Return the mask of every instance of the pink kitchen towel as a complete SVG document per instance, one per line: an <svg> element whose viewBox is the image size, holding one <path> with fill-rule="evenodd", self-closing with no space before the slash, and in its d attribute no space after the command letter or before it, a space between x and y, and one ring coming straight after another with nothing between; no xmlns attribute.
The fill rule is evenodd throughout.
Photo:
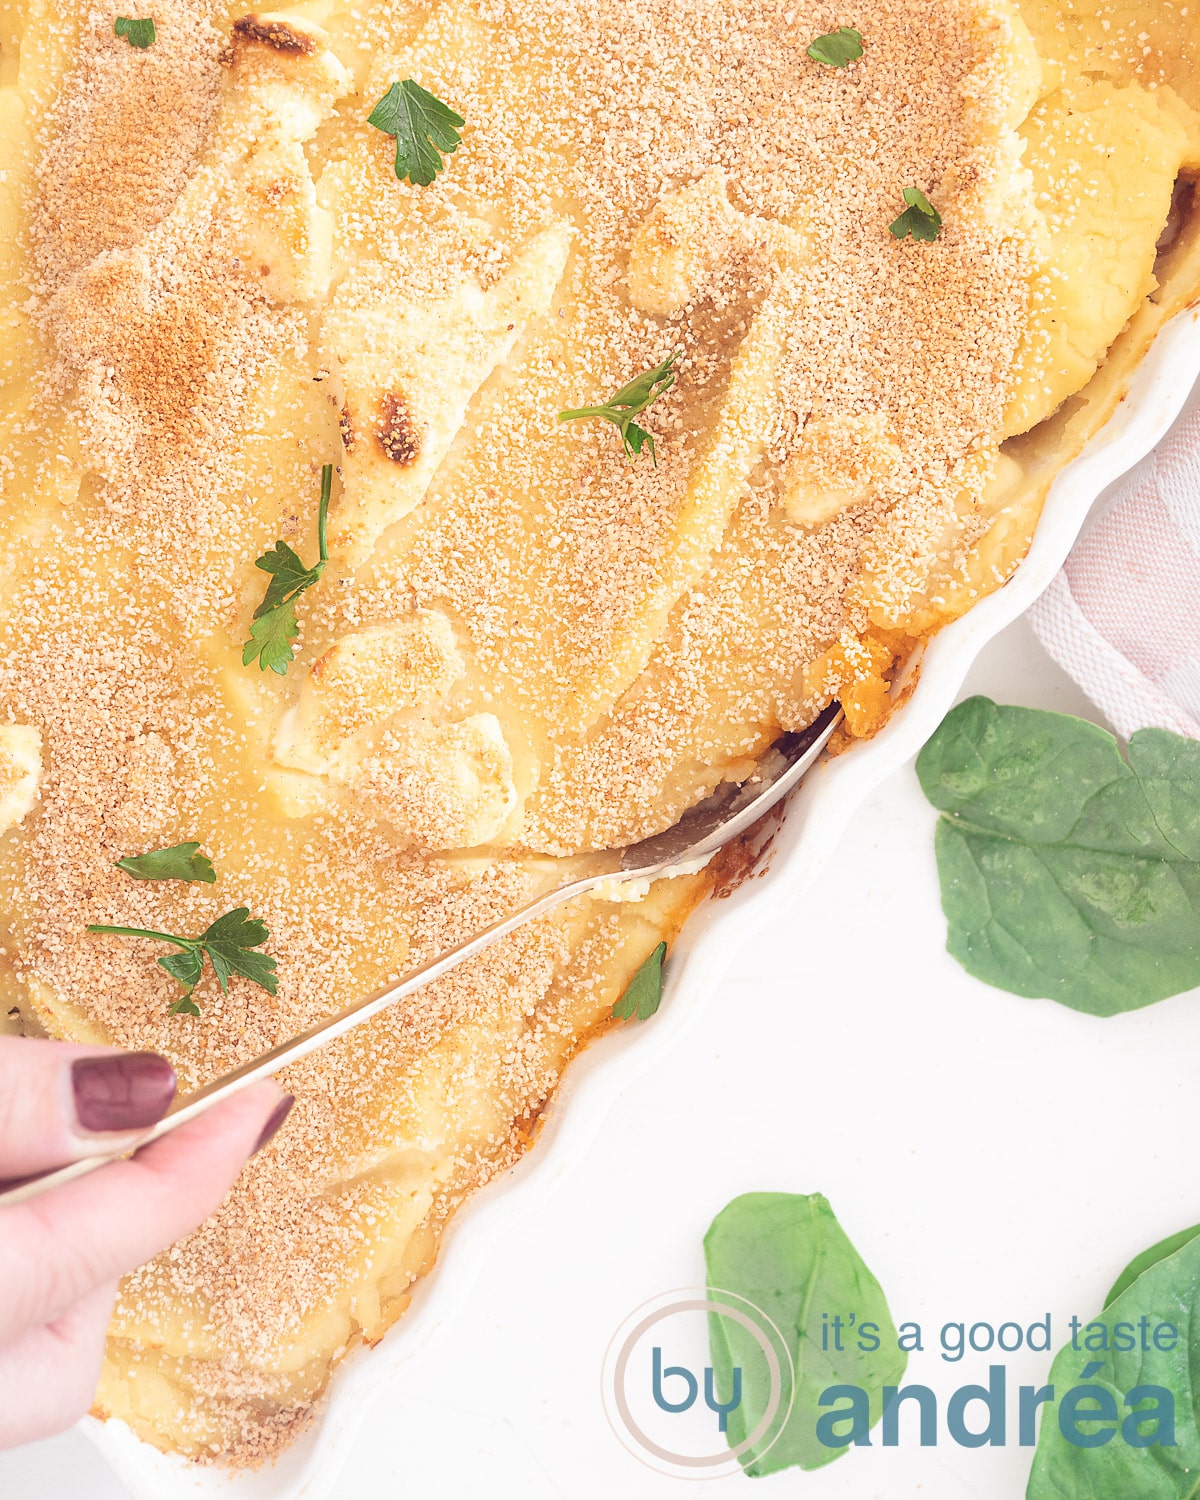
<svg viewBox="0 0 1200 1500"><path fill-rule="evenodd" d="M1096 704L1122 739L1142 727L1157 726L1200 739L1200 401L1195 394L1181 417L1157 449L1117 486L1114 494L1092 515L1065 566L1029 614L1043 646Z"/></svg>

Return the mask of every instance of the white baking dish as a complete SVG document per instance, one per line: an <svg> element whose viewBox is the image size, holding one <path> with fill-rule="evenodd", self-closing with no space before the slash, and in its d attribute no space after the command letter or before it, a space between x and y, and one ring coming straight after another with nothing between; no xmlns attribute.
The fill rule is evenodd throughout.
<svg viewBox="0 0 1200 1500"><path fill-rule="evenodd" d="M987 642L1028 608L1060 568L1096 496L1143 457L1168 430L1200 374L1200 309L1180 314L1161 332L1112 420L1055 482L1028 557L1010 583L937 636L924 655L920 680L909 701L877 738L813 772L790 803L766 880L748 882L728 901L708 905L694 915L671 960L666 999L652 1024L619 1029L591 1047L573 1065L549 1110L536 1148L502 1181L495 1183L459 1214L411 1310L375 1350L358 1350L338 1372L322 1418L273 1468L254 1474L204 1470L161 1454L136 1439L124 1424L84 1420L83 1427L135 1500L179 1500L219 1495L229 1500L318 1500L329 1493L372 1398L456 1312L496 1234L546 1203L559 1180L572 1171L602 1125L620 1083L653 1065L719 991L727 964L758 926L779 918L797 901L833 848L847 820L872 790L916 753L950 707L971 662Z"/></svg>

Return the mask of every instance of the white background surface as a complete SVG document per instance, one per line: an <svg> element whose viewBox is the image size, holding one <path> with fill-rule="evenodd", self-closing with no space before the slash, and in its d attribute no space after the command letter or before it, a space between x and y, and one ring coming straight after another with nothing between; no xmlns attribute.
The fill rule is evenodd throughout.
<svg viewBox="0 0 1200 1500"><path fill-rule="evenodd" d="M398 1388L375 1403L336 1494L338 1500L479 1496L504 1500L645 1500L697 1492L697 1484L657 1476L626 1453L606 1426L598 1378L606 1344L626 1315L650 1296L703 1281L702 1236L713 1216L732 1197L749 1190L823 1191L887 1293L895 1321L921 1320L935 1344L910 1359L907 1375L942 1392L986 1377L987 1355L948 1366L936 1352L936 1330L947 1321L1055 1319L1056 1345L1071 1314L1092 1315L1125 1262L1160 1236L1200 1220L1194 1062L1200 1051L1200 992L1105 1022L989 989L965 975L946 954L932 848L934 816L909 767L886 782L859 812L818 884L788 920L761 934L713 1004L670 1056L614 1098L606 1130L543 1216L500 1238L468 1304L431 1341ZM1015 1397L1010 1403L1010 1447L978 1449L921 1449L906 1427L904 1447L854 1450L823 1471L710 1482L696 1498L851 1500L1020 1500L1031 1455L1016 1445ZM10 1500L122 1500L123 1493L83 1437L75 1434L0 1456L0 1497ZM964 688L1010 702L1096 716L1019 621L987 647ZM1005 1356L1010 1386L1042 1380L1051 1355Z"/></svg>

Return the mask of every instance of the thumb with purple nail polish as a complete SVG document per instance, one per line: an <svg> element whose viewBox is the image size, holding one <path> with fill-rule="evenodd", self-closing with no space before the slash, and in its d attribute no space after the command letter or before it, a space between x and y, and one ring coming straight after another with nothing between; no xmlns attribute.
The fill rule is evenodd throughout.
<svg viewBox="0 0 1200 1500"><path fill-rule="evenodd" d="M141 1146L142 1133L168 1114L178 1083L170 1060L154 1052L135 1052L0 1035L0 1181L11 1182L85 1157L119 1150L127 1154L86 1176L51 1189L33 1202L0 1205L0 1448L27 1442L70 1426L91 1404L118 1279L196 1227L217 1209L249 1158L279 1130L293 1101L270 1081L247 1088L156 1142Z"/></svg>

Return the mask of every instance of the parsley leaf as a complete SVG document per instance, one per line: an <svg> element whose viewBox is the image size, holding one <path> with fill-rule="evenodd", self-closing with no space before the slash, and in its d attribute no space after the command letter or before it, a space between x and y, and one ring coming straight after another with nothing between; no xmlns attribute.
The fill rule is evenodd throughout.
<svg viewBox="0 0 1200 1500"><path fill-rule="evenodd" d="M189 948L180 952L159 958L156 962L190 991L200 980L203 970L203 953Z"/></svg>
<svg viewBox="0 0 1200 1500"><path fill-rule="evenodd" d="M239 907L225 914L212 923L200 937L195 939L147 929L89 924L86 931L93 933L137 937L174 944L179 951L158 959L158 965L185 987L186 993L170 1007L170 1013L200 1015L191 993L203 975L205 956L210 961L222 992L227 992L229 978L235 974L243 976L273 995L277 992L276 959L254 951L267 941L270 932L262 920L250 917L248 907Z"/></svg>
<svg viewBox="0 0 1200 1500"><path fill-rule="evenodd" d="M281 540L256 560L255 566L272 575L264 597L254 614L249 639L243 648L243 664L248 665L257 658L262 671L270 670L284 676L293 658L293 642L299 633L294 601L321 578L327 562L326 524L332 484L333 466L328 464L322 469L322 485L318 518L319 561L308 568L289 545Z"/></svg>
<svg viewBox="0 0 1200 1500"><path fill-rule="evenodd" d="M807 49L807 55L818 62L834 68L842 68L863 55L862 36L855 28L841 26L838 30L816 37Z"/></svg>
<svg viewBox="0 0 1200 1500"><path fill-rule="evenodd" d="M889 232L898 239L903 239L911 235L914 240L929 242L935 241L941 232L942 220L940 213L934 208L927 197L917 187L908 187L903 190L903 199L907 206L906 210L889 225Z"/></svg>
<svg viewBox="0 0 1200 1500"><path fill-rule="evenodd" d="M294 605L289 601L254 622L251 627L251 639L244 645L243 664L248 665L257 655L261 671L269 670L283 676L293 658L293 642L300 632Z"/></svg>
<svg viewBox="0 0 1200 1500"><path fill-rule="evenodd" d="M267 955L251 951L262 946L269 938L269 931L262 919L250 918L248 908L240 907L219 918L205 931L201 942L212 964L222 991L227 991L229 978L235 974L242 975L274 995L277 985L275 959Z"/></svg>
<svg viewBox="0 0 1200 1500"><path fill-rule="evenodd" d="M622 996L613 1006L612 1016L617 1019L629 1019L636 1015L639 1020L647 1020L657 1012L662 996L663 978L663 962L667 948L666 942L661 942L652 952L637 970Z"/></svg>
<svg viewBox="0 0 1200 1500"><path fill-rule="evenodd" d="M256 561L256 566L272 575L263 600L256 610L254 618L263 618L318 581L323 570L324 557L310 569L286 542L280 540Z"/></svg>
<svg viewBox="0 0 1200 1500"><path fill-rule="evenodd" d="M657 460L653 436L633 420L675 384L676 377L673 368L683 351L675 348L662 363L634 378L602 404L559 412L558 422L595 418L612 422L619 429L624 450L632 462L647 445L656 466Z"/></svg>
<svg viewBox="0 0 1200 1500"><path fill-rule="evenodd" d="M137 880L176 880L192 882L213 883L216 879L215 869L210 859L199 852L199 842L187 842L137 856L125 857L115 862L117 868Z"/></svg>
<svg viewBox="0 0 1200 1500"><path fill-rule="evenodd" d="M151 18L135 19L119 16L114 21L114 34L127 40L130 46L139 49L146 49L156 41L155 21Z"/></svg>
<svg viewBox="0 0 1200 1500"><path fill-rule="evenodd" d="M467 122L436 97L412 80L393 83L368 116L368 123L396 139L395 176L417 185L429 186L444 167L443 154L452 154L461 142L460 130Z"/></svg>

